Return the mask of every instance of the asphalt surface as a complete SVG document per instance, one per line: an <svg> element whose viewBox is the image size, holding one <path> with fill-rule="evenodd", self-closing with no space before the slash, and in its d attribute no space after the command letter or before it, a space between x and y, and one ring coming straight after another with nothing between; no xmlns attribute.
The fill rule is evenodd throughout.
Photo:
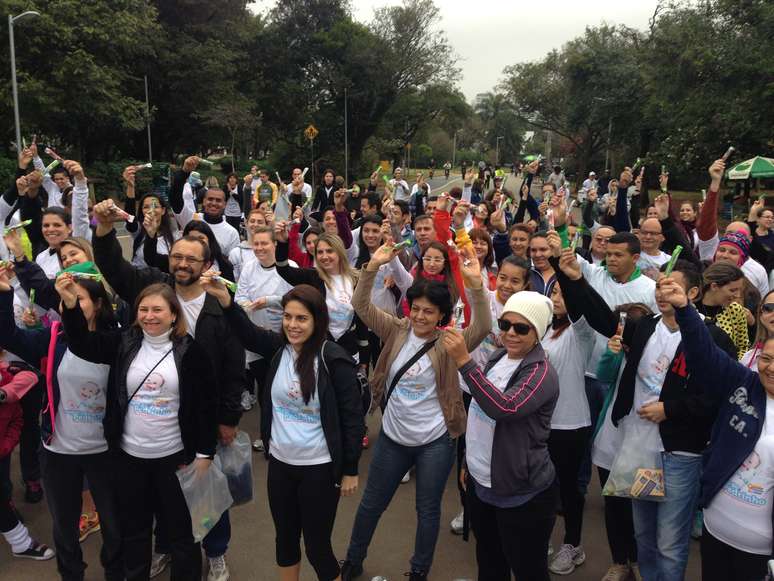
<svg viewBox="0 0 774 581"><path fill-rule="evenodd" d="M231 510L232 538L227 557L232 581L270 581L278 578L274 552L274 531L266 497L266 462L261 454L254 453L255 501ZM414 504L415 484L413 477L410 482L400 487L380 522L373 540L361 580L368 581L377 574L396 581L410 568L408 562L413 550L416 516ZM433 567L428 577L433 581L476 579L475 544L473 535L468 543L450 532L449 523L461 508L453 470L443 500L440 532ZM583 535L583 546L587 556L586 562L565 578L579 581L599 581L611 563L604 523L603 504L598 481L594 475L586 501ZM37 562L13 558L7 545L0 540L0 581L45 581L58 579L55 561ZM14 500L33 536L40 541L52 545L51 522L45 501L32 505L24 503L18 462L15 457L12 461L12 480L14 484ZM353 497L341 498L333 538L333 546L339 559L344 559L360 493ZM85 562L89 564L85 577L86 581L103 580L103 572L99 563L100 535L94 533L82 543ZM380 417L378 413L368 419L371 436L371 448L364 451L360 465L360 489L365 487L373 446L379 430ZM692 540L690 560L686 579L694 580L700 577L698 542ZM254 438L257 434L258 418L257 408L243 415L240 427ZM432 190L458 185L461 180L453 175L451 182L446 182L442 174L430 182ZM560 546L563 533L563 520L558 516L551 543L556 549ZM302 563L301 580L310 581L317 578L305 558ZM130 250L129 238L121 239L126 253ZM156 579L169 580L169 573L165 572Z"/></svg>

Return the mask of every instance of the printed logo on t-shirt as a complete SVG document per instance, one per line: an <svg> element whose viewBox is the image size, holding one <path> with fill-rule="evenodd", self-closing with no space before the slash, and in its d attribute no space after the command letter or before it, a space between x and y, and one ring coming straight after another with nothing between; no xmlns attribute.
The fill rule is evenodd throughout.
<svg viewBox="0 0 774 581"><path fill-rule="evenodd" d="M652 363L651 368L647 370L647 374L640 376L645 387L650 394L660 394L665 376L669 367L670 361L670 357L665 354L660 354Z"/></svg>
<svg viewBox="0 0 774 581"><path fill-rule="evenodd" d="M80 423L94 423L101 422L104 417L105 411L104 399L101 388L95 382L87 381L79 389L77 395L77 399L68 399L65 403L64 412L73 422Z"/></svg>
<svg viewBox="0 0 774 581"><path fill-rule="evenodd" d="M400 396L409 400L416 401L424 399L427 395L427 386L422 383L419 378L423 371L423 367L420 361L415 362L403 375L396 386L396 391Z"/></svg>
<svg viewBox="0 0 774 581"><path fill-rule="evenodd" d="M304 404L303 395L300 388L300 382L297 380L293 380L289 390L284 394L286 398L282 398L274 405L274 411L281 416L284 421L309 424L315 424L320 422L320 413L319 408L311 405L313 400L310 398L309 404Z"/></svg>
<svg viewBox="0 0 774 581"><path fill-rule="evenodd" d="M761 478L758 473L761 468L761 460L760 456L757 452L753 451L743 463L736 472L727 482L724 488L723 492L729 495L736 500L743 503L761 507L766 505L768 501L766 490Z"/></svg>
<svg viewBox="0 0 774 581"><path fill-rule="evenodd" d="M163 376L158 372L153 372L147 378L143 386L138 392L130 404L133 412L141 416L152 417L168 416L175 413L171 406L172 399L165 395L165 381Z"/></svg>

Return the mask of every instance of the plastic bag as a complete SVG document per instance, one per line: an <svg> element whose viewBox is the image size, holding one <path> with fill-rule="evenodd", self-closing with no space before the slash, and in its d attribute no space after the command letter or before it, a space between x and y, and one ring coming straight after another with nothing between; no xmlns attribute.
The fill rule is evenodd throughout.
<svg viewBox="0 0 774 581"><path fill-rule="evenodd" d="M233 500L227 484L227 479L215 463L212 463L204 476L197 477L194 468L194 462L177 471L177 476L191 516L193 535L196 542L200 542L220 519L224 511L232 505Z"/></svg>
<svg viewBox="0 0 774 581"><path fill-rule="evenodd" d="M215 463L226 477L229 490L233 499L233 506L245 504L253 500L253 485L252 454L250 437L247 432L239 431L231 445L227 446L218 445L215 459Z"/></svg>
<svg viewBox="0 0 774 581"><path fill-rule="evenodd" d="M660 439L657 424L643 420L638 417L630 416L623 421L624 434L622 445L614 460L609 477L603 489L603 495L633 498L639 500L661 501L665 499L664 473Z"/></svg>

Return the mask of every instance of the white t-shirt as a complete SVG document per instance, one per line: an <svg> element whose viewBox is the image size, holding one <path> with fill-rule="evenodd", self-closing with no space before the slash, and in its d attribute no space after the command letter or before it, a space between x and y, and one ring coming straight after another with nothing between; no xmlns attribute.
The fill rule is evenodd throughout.
<svg viewBox="0 0 774 581"><path fill-rule="evenodd" d="M388 402L382 424L384 432L391 440L406 446L420 446L440 438L446 431L444 417L438 398L435 371L429 356L425 354L401 376ZM390 367L385 384L385 390L389 389L394 376L419 350L427 341L418 337L411 330L404 345Z"/></svg>
<svg viewBox="0 0 774 581"><path fill-rule="evenodd" d="M585 389L585 365L594 342L594 332L583 317L563 331L559 337L555 338L553 329L549 329L541 343L551 364L557 372L560 388L558 400L551 419L551 429L564 430L573 430L591 425L590 411Z"/></svg>
<svg viewBox="0 0 774 581"><path fill-rule="evenodd" d="M659 270L663 264L667 263L670 260L671 256L659 250L658 254L654 256L648 254L643 251L640 255L637 265L644 275L654 280L657 280L659 275Z"/></svg>
<svg viewBox="0 0 774 581"><path fill-rule="evenodd" d="M505 306L498 301L495 291L487 291L491 321L491 328L488 334L475 350L471 353L471 357L476 364L483 369L491 356L501 346L500 336L501 332L498 325L498 320L501 316ZM460 377L460 386L466 385L464 380Z"/></svg>
<svg viewBox="0 0 774 581"><path fill-rule="evenodd" d="M180 404L179 378L171 343L168 333L159 337L144 336L141 347L128 369L126 380L127 398L131 396L144 379L144 382L128 406L124 424L124 431L121 446L126 453L139 458L163 458L184 449L178 415Z"/></svg>
<svg viewBox="0 0 774 581"><path fill-rule="evenodd" d="M723 542L739 550L760 555L770 555L772 548L772 505L774 485L774 400L770 397L766 398L766 414L762 431L753 451L704 510L704 523L711 534Z"/></svg>
<svg viewBox="0 0 774 581"><path fill-rule="evenodd" d="M57 252L50 249L45 249L36 256L35 261L45 273L48 278L52 279L56 278L56 274L62 269Z"/></svg>
<svg viewBox="0 0 774 581"><path fill-rule="evenodd" d="M633 414L644 405L659 400L664 381L681 339L681 334L679 330L673 332L664 324L663 320L659 320L643 351L635 376L634 397L632 410ZM645 420L641 420L637 415L636 420L645 422L649 438L660 443L660 447L663 451L658 424Z"/></svg>
<svg viewBox="0 0 774 581"><path fill-rule="evenodd" d="M408 202L411 196L409 187L406 181L401 179L401 180L392 179L388 182L394 187L394 197L396 201L404 201Z"/></svg>
<svg viewBox="0 0 774 581"><path fill-rule="evenodd" d="M240 203L240 197L238 193L238 188L234 188L236 189L230 191L229 194L224 212L225 216L232 217L242 217L242 209Z"/></svg>
<svg viewBox="0 0 774 581"><path fill-rule="evenodd" d="M761 352L760 346L754 345L751 349L746 352L740 361L741 364L748 368L757 373L758 369L757 362Z"/></svg>
<svg viewBox="0 0 774 581"><path fill-rule="evenodd" d="M140 244L132 260L132 264L140 268L144 268L148 266L144 258L144 244ZM162 255L169 255L169 247L165 238L158 236L156 244L156 253ZM181 235L179 230L175 229L173 233L173 239L175 240L179 239ZM134 237L135 238L139 234L140 230L138 232Z"/></svg>
<svg viewBox="0 0 774 581"><path fill-rule="evenodd" d="M285 346L277 371L271 386L272 410L272 418L270 454L278 460L287 464L304 466L324 464L332 461L321 423L320 406L316 391L307 403L304 402L299 377L295 368L296 352L289 346ZM315 375L317 378L317 362L315 362Z"/></svg>
<svg viewBox="0 0 774 581"><path fill-rule="evenodd" d="M214 223L206 222L211 229L224 255L228 256L232 249L236 248L240 243L240 239L239 232L222 218L220 223Z"/></svg>
<svg viewBox="0 0 774 581"><path fill-rule="evenodd" d="M235 282L240 282L241 274L246 265L257 260L253 251L252 246L249 242L243 242L229 252L228 257L229 261L233 267L235 279Z"/></svg>
<svg viewBox="0 0 774 581"><path fill-rule="evenodd" d="M56 413L55 431L50 444L42 443L46 449L56 453L80 455L107 452L108 446L104 436L102 420L105 414L106 394L110 365L91 363L80 358L67 349L57 369L57 377L60 393L60 398Z"/></svg>
<svg viewBox="0 0 774 581"><path fill-rule="evenodd" d="M326 297L326 304L328 308L329 316L329 330L334 339L338 340L343 335L351 328L354 315L354 309L352 305L352 298L354 290L353 284L350 278L342 275L331 275L332 286L327 288Z"/></svg>
<svg viewBox="0 0 774 581"><path fill-rule="evenodd" d="M185 301L178 293L177 297L181 305L188 329L188 333L193 337L195 337L196 324L206 298L206 294L204 291L197 297L189 301Z"/></svg>
<svg viewBox="0 0 774 581"><path fill-rule="evenodd" d="M473 399L469 409L466 433L466 463L471 474L477 483L487 488L491 488L491 460L493 440L496 421L490 417L480 408L475 399ZM490 383L504 392L507 383L521 363L522 359L510 359L506 354L490 369L486 376Z"/></svg>

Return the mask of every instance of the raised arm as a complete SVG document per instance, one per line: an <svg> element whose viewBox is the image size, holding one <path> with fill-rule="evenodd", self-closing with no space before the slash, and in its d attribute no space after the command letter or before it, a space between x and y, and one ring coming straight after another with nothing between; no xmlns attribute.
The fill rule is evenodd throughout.
<svg viewBox="0 0 774 581"><path fill-rule="evenodd" d="M711 178L711 182L708 190L706 199L703 203L696 225L696 230L700 241L709 241L718 234L718 218L720 194L719 193L725 169L725 162L721 159L717 159L710 167L708 171Z"/></svg>

